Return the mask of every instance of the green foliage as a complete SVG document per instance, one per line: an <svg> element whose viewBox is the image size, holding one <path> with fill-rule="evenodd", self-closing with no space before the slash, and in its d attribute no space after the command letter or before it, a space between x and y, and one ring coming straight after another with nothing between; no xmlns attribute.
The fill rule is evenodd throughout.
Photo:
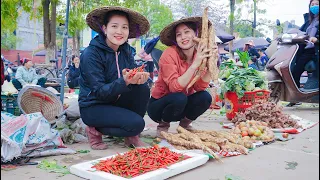
<svg viewBox="0 0 320 180"><path fill-rule="evenodd" d="M155 35L159 35L160 31L168 24L173 21L172 13L170 9L165 5L161 4L159 0L128 0L124 1L116 0L103 0L99 1L83 0L71 0L71 5L69 17L69 31L70 35L75 36L76 31L80 31L84 30L87 26L85 19L87 14L94 9L103 6L120 6L129 8L137 11L146 16L149 21L151 25L150 32L147 34L150 36ZM64 23L65 19L65 4L62 4L62 9L59 13L57 17L58 23Z"/></svg>
<svg viewBox="0 0 320 180"><path fill-rule="evenodd" d="M253 29L252 25L253 19L245 20L241 19L241 15L244 8L249 10L248 11L249 15L253 17L254 10L253 1L249 1L252 3L250 4L244 2L246 1L242 0L236 0L236 4L235 6L236 8L235 12L231 12L229 18L234 24L234 31L239 33L239 35L241 38L245 37L252 36L252 29ZM266 1L264 0L253 0L257 2L256 3L257 25L257 27L263 25L270 27L271 27L271 23L270 19L269 21L264 18L258 18L262 15L266 14L267 10L265 9L259 8L259 3ZM257 37L264 37L263 31L262 30L264 29L255 29L254 32L254 36ZM235 15L232 18L231 15ZM230 0L230 2L235 0L233 0Z"/></svg>
<svg viewBox="0 0 320 180"><path fill-rule="evenodd" d="M1 0L1 35L2 37L2 32L14 32L14 31L17 27L17 19L20 14L21 14L22 10L29 12L32 10L32 0Z"/></svg>
<svg viewBox="0 0 320 180"><path fill-rule="evenodd" d="M220 96L223 98L225 93L229 91L233 92L237 92L236 93L238 97L239 98L243 97L245 92L251 91L259 89L267 89L267 85L266 74L263 72L261 72L251 68L242 68L234 67L226 80L221 85L221 92Z"/></svg>
<svg viewBox="0 0 320 180"><path fill-rule="evenodd" d="M252 36L252 24L247 22L241 21L237 21L236 23L235 21L235 25L234 29L236 33L237 32L239 33L239 37L241 38L248 37ZM263 35L260 30L255 29L254 31L255 37L264 37L264 33Z"/></svg>
<svg viewBox="0 0 320 180"><path fill-rule="evenodd" d="M18 38L12 33L8 31L5 32L1 31L1 49L9 50L10 49L15 49L16 45L16 43L20 41L20 39Z"/></svg>

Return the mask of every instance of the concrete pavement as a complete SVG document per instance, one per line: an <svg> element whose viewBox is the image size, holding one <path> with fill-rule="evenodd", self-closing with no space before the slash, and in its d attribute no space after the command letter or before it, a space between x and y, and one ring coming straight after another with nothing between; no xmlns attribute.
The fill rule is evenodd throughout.
<svg viewBox="0 0 320 180"><path fill-rule="evenodd" d="M224 164L211 160L202 166L171 178L171 180L224 180L226 175L232 175L240 177L244 180L292 180L319 179L319 125L316 126L295 136L295 139L285 142L276 142L269 145L258 148L253 151L248 155L243 155L235 157L223 158ZM90 152L86 154L67 155L33 159L32 161L40 161L44 159L52 160L56 159L59 164L69 167L74 164L99 158L114 154L117 152L123 152L128 149L122 147L122 144L115 145L111 145L108 150L100 151L95 151L90 149L89 144L74 144L69 147L75 150L90 150ZM1 176L4 180L17 179L26 180L30 179L35 180L52 180L56 179L65 180L79 180L83 179L73 175L67 175L60 177L59 174L49 173L34 166L25 166L9 171L5 171L1 170ZM209 129L218 130L222 128L219 122L228 122L225 116L213 115L219 111L213 111L210 116L208 110L200 119L193 123L194 127L200 129ZM317 122L319 121L319 106L315 107L297 106L299 107L284 108L284 111L289 114L294 114L300 117ZM146 116L146 127L150 129L142 133L143 136L149 135L154 136L156 125L150 118ZM170 129L173 133L178 124L175 122ZM290 169L287 163L298 163Z"/></svg>

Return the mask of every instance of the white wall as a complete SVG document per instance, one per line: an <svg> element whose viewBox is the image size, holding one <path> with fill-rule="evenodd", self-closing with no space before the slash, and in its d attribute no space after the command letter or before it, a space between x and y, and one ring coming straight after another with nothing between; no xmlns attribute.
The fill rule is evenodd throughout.
<svg viewBox="0 0 320 180"><path fill-rule="evenodd" d="M83 42L82 47L87 47L89 44L92 38L91 39L92 33L92 32L90 28L89 27L84 30L83 31Z"/></svg>

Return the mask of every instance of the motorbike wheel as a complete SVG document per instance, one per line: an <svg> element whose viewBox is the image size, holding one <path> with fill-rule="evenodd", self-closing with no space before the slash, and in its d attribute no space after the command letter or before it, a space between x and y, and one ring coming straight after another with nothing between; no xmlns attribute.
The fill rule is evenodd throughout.
<svg viewBox="0 0 320 180"><path fill-rule="evenodd" d="M281 83L270 83L269 86L269 90L271 91L269 99L269 102L272 102L276 104L280 101L281 95Z"/></svg>

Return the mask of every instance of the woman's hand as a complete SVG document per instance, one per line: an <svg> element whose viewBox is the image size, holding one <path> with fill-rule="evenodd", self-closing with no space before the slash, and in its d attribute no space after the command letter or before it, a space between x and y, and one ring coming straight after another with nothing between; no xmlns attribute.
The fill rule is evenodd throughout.
<svg viewBox="0 0 320 180"><path fill-rule="evenodd" d="M145 72L136 72L136 73L133 77L129 77L132 72L133 74L133 70L128 71L125 69L122 70L123 77L126 83L126 85L133 84L143 84L147 81L149 77L149 73Z"/></svg>
<svg viewBox="0 0 320 180"><path fill-rule="evenodd" d="M200 41L198 46L196 56L191 66L192 68L196 69L202 64L202 60L205 58L209 58L212 54L212 50L208 49L207 49L206 45L202 42Z"/></svg>
<svg viewBox="0 0 320 180"><path fill-rule="evenodd" d="M74 62L75 68L79 68L80 63L78 62L76 62L75 64Z"/></svg>
<svg viewBox="0 0 320 180"><path fill-rule="evenodd" d="M310 39L309 39L312 43L316 43L317 40L319 40L315 37L310 37Z"/></svg>

